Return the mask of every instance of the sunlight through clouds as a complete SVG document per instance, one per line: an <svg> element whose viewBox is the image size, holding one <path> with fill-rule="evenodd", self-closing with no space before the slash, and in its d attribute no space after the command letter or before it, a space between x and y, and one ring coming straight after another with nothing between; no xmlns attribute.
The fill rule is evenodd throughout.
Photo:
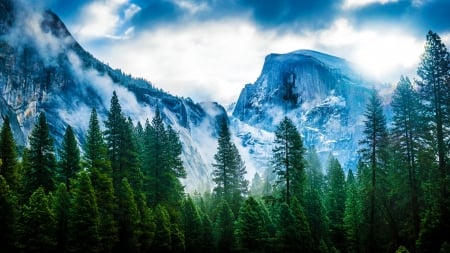
<svg viewBox="0 0 450 253"><path fill-rule="evenodd" d="M95 1L87 5L83 8L78 21L74 28L74 35L83 41L86 41L104 38L117 39L122 39L128 37L133 30L133 27L123 27L131 18L141 10L141 8L135 4L131 3L127 0L108 0L104 1ZM124 28L125 32L120 31Z"/></svg>

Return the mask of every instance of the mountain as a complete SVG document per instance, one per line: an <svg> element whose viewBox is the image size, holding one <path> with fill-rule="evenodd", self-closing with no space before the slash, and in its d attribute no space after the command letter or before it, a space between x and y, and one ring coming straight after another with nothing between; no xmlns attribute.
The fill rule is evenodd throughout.
<svg viewBox="0 0 450 253"><path fill-rule="evenodd" d="M0 114L9 116L16 140L19 145L26 145L28 136L32 129L40 112L45 112L52 133L58 147L68 123L72 126L82 146L91 108L96 108L101 120L105 121L113 91L117 92L123 111L135 124L139 121L144 125L146 118L151 119L157 106L159 107L166 123L172 125L179 133L183 146L182 156L188 175L185 181L187 191L197 190L201 191L211 188L210 169L216 145L216 117L226 115L224 108L216 103L195 103L191 99L176 97L155 87L146 80L132 77L112 68L96 59L79 45L56 14L50 11L39 12L31 9L18 1L0 0ZM205 150L201 148L206 144L211 145Z"/></svg>
<svg viewBox="0 0 450 253"><path fill-rule="evenodd" d="M363 80L352 68L350 63L341 58L310 50L300 50L285 54L271 54L266 57L261 73L255 83L245 85L232 112L235 132L240 139L243 149L252 159L255 170L260 172L265 168L268 160L267 152L271 151L275 128L284 116L290 117L294 122L301 133L306 147L314 147L324 162L331 152L347 168L354 168L356 164L358 144L363 128L363 113L370 90L368 82Z"/></svg>

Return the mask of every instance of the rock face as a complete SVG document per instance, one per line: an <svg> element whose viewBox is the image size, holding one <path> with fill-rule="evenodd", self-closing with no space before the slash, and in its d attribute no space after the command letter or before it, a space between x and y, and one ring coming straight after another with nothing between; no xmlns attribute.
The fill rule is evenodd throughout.
<svg viewBox="0 0 450 253"><path fill-rule="evenodd" d="M91 109L96 108L102 121L106 119L112 93L116 91L124 113L132 119L134 123L140 122L144 125L146 118L151 119L157 106L160 108L166 123L171 125L179 132L183 147L183 160L189 177L185 181L187 191L202 191L210 188L211 165L213 152L202 152L200 147L203 142L209 143L215 147L208 150L215 150L216 117L227 114L221 105L213 103L195 103L191 100L174 96L154 87L150 82L127 75L104 64L83 49L73 38L60 19L50 11L39 13L10 0L0 0L0 114L9 116L18 145L27 145L27 137L31 131L40 112L45 112L52 133L58 147L68 123L73 127L81 146L84 142L84 137Z"/></svg>
<svg viewBox="0 0 450 253"><path fill-rule="evenodd" d="M284 116L290 117L301 132L306 147L314 147L324 161L330 153L337 157L344 166L353 168L356 161L357 143L360 138L363 126L362 117L369 91L365 83L352 69L349 63L340 58L309 50L300 50L286 54L270 54L266 58L260 75L254 84L247 84L242 91L232 113L241 123L236 125L235 130L241 138L241 142L255 160L268 160L261 157L271 144L267 134L255 133L255 128L268 132L273 132L276 126ZM255 164L257 170L264 165L261 161ZM241 130L243 124L247 126L245 130ZM265 151L259 152L263 146Z"/></svg>

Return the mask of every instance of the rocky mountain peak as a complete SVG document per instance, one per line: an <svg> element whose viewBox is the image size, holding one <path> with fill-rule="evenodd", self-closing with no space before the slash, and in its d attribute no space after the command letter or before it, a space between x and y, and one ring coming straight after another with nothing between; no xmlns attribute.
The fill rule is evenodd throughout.
<svg viewBox="0 0 450 253"><path fill-rule="evenodd" d="M361 133L361 117L369 91L367 83L360 78L353 69L350 63L341 58L310 50L299 50L286 54L270 54L266 58L260 75L253 84L247 84L242 91L233 111L233 116L252 127L272 132L284 116L290 117L296 124L302 134L306 146L315 148L326 159L331 152L338 157L342 164L354 163L356 158L357 140ZM241 132L240 136L245 136L246 140L250 139L247 132ZM256 142L264 143L264 139ZM249 151L254 155L258 152Z"/></svg>

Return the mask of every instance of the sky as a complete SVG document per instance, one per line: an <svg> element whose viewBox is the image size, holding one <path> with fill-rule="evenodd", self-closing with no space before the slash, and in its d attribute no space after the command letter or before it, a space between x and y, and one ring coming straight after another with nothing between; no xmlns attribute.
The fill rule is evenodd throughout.
<svg viewBox="0 0 450 253"><path fill-rule="evenodd" d="M312 49L344 58L353 63L360 73L376 83L396 84L402 74L414 78L428 30L438 33L446 45L450 45L450 0L77 0L43 0L42 5L58 14L77 41L88 51L102 61L136 77L142 77L150 81L157 87L179 96L190 97L196 101L216 101L226 105L236 101L245 84L255 82L261 71L265 56L271 53L286 53L301 49Z"/></svg>

